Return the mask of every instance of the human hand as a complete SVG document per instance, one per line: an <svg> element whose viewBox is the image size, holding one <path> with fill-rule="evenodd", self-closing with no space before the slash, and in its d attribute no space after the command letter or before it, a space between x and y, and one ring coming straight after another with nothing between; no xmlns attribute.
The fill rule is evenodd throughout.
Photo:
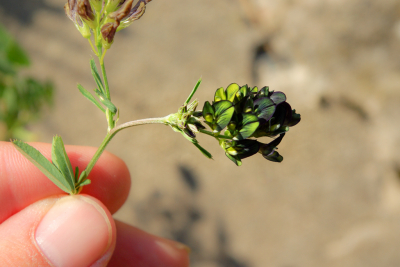
<svg viewBox="0 0 400 267"><path fill-rule="evenodd" d="M55 185L8 142L0 142L0 266L65 266L78 267L95 266L174 267L189 266L188 248L182 244L176 242L151 235L136 228L113 219L111 215L117 211L127 199L130 186L130 178L128 169L122 160L107 152L103 154L89 176L94 183L89 186L85 186L81 194L74 196L68 196ZM82 171L95 152L95 148L88 147L66 146L66 150L73 166L78 166ZM47 157L51 159L51 144L33 143L32 145Z"/></svg>

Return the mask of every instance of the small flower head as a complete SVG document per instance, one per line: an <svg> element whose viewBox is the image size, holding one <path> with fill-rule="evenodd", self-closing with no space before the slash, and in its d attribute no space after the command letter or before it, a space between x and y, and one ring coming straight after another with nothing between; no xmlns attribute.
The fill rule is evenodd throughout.
<svg viewBox="0 0 400 267"><path fill-rule="evenodd" d="M91 35L90 28L95 34L96 45L102 44L103 48L108 49L111 47L115 36L115 33L129 26L134 21L140 18L145 12L146 6L151 0L81 0L68 0L68 3L64 7L66 14L74 23L77 28L85 38L90 38ZM96 35L100 30L100 36Z"/></svg>
<svg viewBox="0 0 400 267"><path fill-rule="evenodd" d="M145 12L146 6L151 0L139 0L135 5L133 0L118 1L109 1L106 7L106 11L109 12L105 21L101 28L101 32L102 36L103 45L107 50L113 42L115 33L129 26L133 21L137 20L142 17Z"/></svg>
<svg viewBox="0 0 400 267"><path fill-rule="evenodd" d="M300 115L295 112L286 101L286 97L284 93L280 92L270 92L268 86L258 90L258 87L250 88L246 85L241 87L236 84L229 85L225 91L223 88L216 89L213 102L206 101L201 112L195 110L198 105L197 99L190 104L188 103L196 91L201 81L200 79L183 106L179 110L177 113L169 115L166 124L170 125L176 132L180 132L208 157L212 156L203 148L198 143L196 139L196 133L203 133L215 137L219 142L220 147L224 150L226 156L238 166L242 165L242 159L252 156L259 153L266 159L275 162L280 162L284 159L276 150L289 128L297 124L300 120ZM268 143L261 142L259 137L272 137L280 135ZM211 131L206 130L202 123L206 124Z"/></svg>
<svg viewBox="0 0 400 267"><path fill-rule="evenodd" d="M202 113L204 123L208 125L216 137L219 141L220 145L224 150L227 157L233 161L238 166L242 165L241 160L259 152L264 158L274 162L280 162L284 159L276 150L278 145L282 140L289 127L296 125L300 120L300 115L296 113L286 101L286 95L281 92L270 92L268 86L258 90L258 87L250 88L246 85L241 87L236 84L230 84L226 90L220 88L216 90L213 103L205 102ZM265 144L258 140L262 137L272 137L280 135L270 142ZM224 138L219 137L222 131Z"/></svg>

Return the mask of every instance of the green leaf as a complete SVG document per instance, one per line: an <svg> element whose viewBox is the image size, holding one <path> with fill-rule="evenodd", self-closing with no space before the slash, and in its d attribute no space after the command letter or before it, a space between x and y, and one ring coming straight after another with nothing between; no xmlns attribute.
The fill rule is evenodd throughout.
<svg viewBox="0 0 400 267"><path fill-rule="evenodd" d="M194 88L185 102L186 106L188 104L195 93L200 85L202 81L201 77L196 84Z"/></svg>
<svg viewBox="0 0 400 267"><path fill-rule="evenodd" d="M87 177L86 170L84 170L79 177L77 184L81 184Z"/></svg>
<svg viewBox="0 0 400 267"><path fill-rule="evenodd" d="M82 183L81 183L76 186L80 187L91 184L91 180L89 179L84 180Z"/></svg>
<svg viewBox="0 0 400 267"><path fill-rule="evenodd" d="M15 70L13 66L12 65L11 63L4 59L5 58L0 57L0 72L2 72L6 74L15 74Z"/></svg>
<svg viewBox="0 0 400 267"><path fill-rule="evenodd" d="M217 127L216 129L217 131L221 131L227 126L230 121L232 117L234 112L234 108L232 103L226 100L224 100L213 104L213 106L215 110L215 115Z"/></svg>
<svg viewBox="0 0 400 267"><path fill-rule="evenodd" d="M96 94L99 98L101 102L102 103L114 114L118 113L117 112L117 109L113 103L105 97L105 96L100 90L96 89L95 88L95 92Z"/></svg>
<svg viewBox="0 0 400 267"><path fill-rule="evenodd" d="M0 69L5 68L9 73L13 65L28 66L30 63L29 57L19 44L15 41L12 37L2 25L0 25ZM7 67L5 66L10 65Z"/></svg>
<svg viewBox="0 0 400 267"><path fill-rule="evenodd" d="M53 165L56 166L70 186L70 188L75 188L75 176L69 159L67 154L65 150L64 144L61 137L57 135L53 137L52 150L52 157Z"/></svg>
<svg viewBox="0 0 400 267"><path fill-rule="evenodd" d="M13 40L12 40L7 48L7 52L6 50L8 60L14 64L22 66L28 66L30 65L30 61L28 56L22 48Z"/></svg>
<svg viewBox="0 0 400 267"><path fill-rule="evenodd" d="M242 126L239 132L233 139L234 140L242 140L246 139L252 135L257 129L259 125L258 119L256 116L249 114L245 114L244 116L243 114Z"/></svg>
<svg viewBox="0 0 400 267"><path fill-rule="evenodd" d="M75 171L75 178L74 176L75 180L74 184L75 182L75 184L78 183L79 178L78 174L79 176L79 168L80 167L76 166Z"/></svg>
<svg viewBox="0 0 400 267"><path fill-rule="evenodd" d="M5 51L7 46L8 46L9 42L11 42L12 39L10 35L2 25L0 25L0 51Z"/></svg>
<svg viewBox="0 0 400 267"><path fill-rule="evenodd" d="M233 83L229 85L226 90L226 96L228 101L233 102L237 92L238 92L240 88L238 84L234 83Z"/></svg>
<svg viewBox="0 0 400 267"><path fill-rule="evenodd" d="M67 193L71 194L74 190L66 180L59 170L37 150L31 146L19 140L14 140L13 143L17 150L22 154L30 161L44 174L55 184L61 189Z"/></svg>
<svg viewBox="0 0 400 267"><path fill-rule="evenodd" d="M206 150L196 142L197 143L193 143L207 158L212 159L212 155Z"/></svg>
<svg viewBox="0 0 400 267"><path fill-rule="evenodd" d="M79 84L77 85L79 90L82 94L84 96L90 101L98 107L101 111L105 113L105 110L101 105L94 97L94 96L87 91L82 85Z"/></svg>
<svg viewBox="0 0 400 267"><path fill-rule="evenodd" d="M223 88L222 87L218 89L217 89L215 93L214 100L214 102L218 102L224 100L226 100L226 96Z"/></svg>
<svg viewBox="0 0 400 267"><path fill-rule="evenodd" d="M91 58L90 63L91 71L95 81L97 85L97 86L103 94L104 96L106 93L104 87L104 86L101 79L98 71L94 60L92 59Z"/></svg>

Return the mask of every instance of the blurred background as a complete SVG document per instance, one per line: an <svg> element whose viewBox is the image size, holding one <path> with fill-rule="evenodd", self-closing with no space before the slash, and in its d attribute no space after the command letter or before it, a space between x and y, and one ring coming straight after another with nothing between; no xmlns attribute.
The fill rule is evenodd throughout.
<svg viewBox="0 0 400 267"><path fill-rule="evenodd" d="M335 0L327 1L305 0L216 0L166 1L154 0L148 6L145 16L128 28L118 33L106 60L113 101L121 110L120 122L142 118L163 116L177 111L200 76L203 82L196 96L201 103L212 98L216 89L234 83L260 86L269 85L272 90L285 92L289 102L302 117L302 122L289 130L278 150L286 158L279 165L257 156L244 160L242 167L236 167L211 138L200 136L200 143L213 154L215 160L208 160L180 135L161 125L150 125L123 131L110 143L108 150L122 158L127 164L132 176L132 187L128 201L114 217L157 235L177 240L191 246L192 267L239 267L400 266L400 2L396 0ZM65 0L0 0L0 21L26 51L31 60L31 68L24 71L42 81L51 80L55 86L53 106L43 113L41 121L28 127L41 142L51 142L53 135L60 134L66 144L98 146L105 136L106 122L103 114L80 94L76 87L77 81L89 89L94 87L88 60L94 56L87 43L64 14L63 7Z"/></svg>

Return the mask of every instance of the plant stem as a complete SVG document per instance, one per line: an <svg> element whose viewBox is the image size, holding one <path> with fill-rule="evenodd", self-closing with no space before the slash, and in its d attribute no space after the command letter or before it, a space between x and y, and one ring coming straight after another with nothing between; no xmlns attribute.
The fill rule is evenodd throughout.
<svg viewBox="0 0 400 267"><path fill-rule="evenodd" d="M92 49L96 56L98 56L98 54L92 43L90 39L88 39L90 45Z"/></svg>
<svg viewBox="0 0 400 267"><path fill-rule="evenodd" d="M163 124L167 125L168 124L167 120L169 116L165 116L167 117L153 118L151 118L138 120L127 122L118 126L119 127L114 128L110 133L116 133L123 129L135 126L147 124Z"/></svg>
<svg viewBox="0 0 400 267"><path fill-rule="evenodd" d="M106 50L103 51L102 49L100 50L99 51L99 61L103 78L104 84L105 86L106 96L108 100L112 100L111 99L108 80L105 68L104 59L105 53L108 51ZM113 121L113 116L112 112L108 109L106 111L106 117L108 124L108 132L110 132L115 126L114 119Z"/></svg>
<svg viewBox="0 0 400 267"><path fill-rule="evenodd" d="M148 124L166 124L166 119L168 116L167 117L159 118L151 118L132 121L122 124L108 132L106 136L96 152L88 164L85 170L86 172L86 177L88 177L92 169L101 155L104 151L106 147L113 137L120 131L126 128L136 126Z"/></svg>
<svg viewBox="0 0 400 267"><path fill-rule="evenodd" d="M113 137L115 136L116 132L112 133L107 133L107 134L103 141L94 155L88 164L85 170L86 172L86 177L88 176L94 166L101 155L104 151L106 147Z"/></svg>
<svg viewBox="0 0 400 267"><path fill-rule="evenodd" d="M199 129L199 132L203 133L216 138L225 139L232 139L232 138L227 136L221 135L213 135L215 134L211 132L203 129Z"/></svg>

